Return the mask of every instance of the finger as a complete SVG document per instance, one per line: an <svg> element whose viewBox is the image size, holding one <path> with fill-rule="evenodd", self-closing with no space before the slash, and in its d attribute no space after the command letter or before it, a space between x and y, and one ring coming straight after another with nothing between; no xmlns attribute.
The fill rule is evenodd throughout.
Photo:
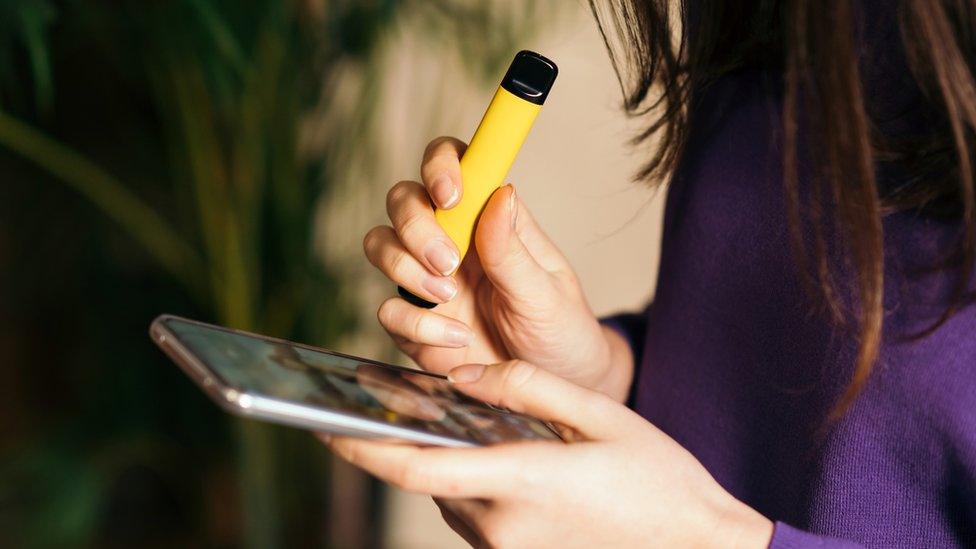
<svg viewBox="0 0 976 549"><path fill-rule="evenodd" d="M456 246L436 221L427 192L419 183L411 181L401 181L390 190L387 197L387 211L397 235L407 250L427 267L433 274L450 275L456 270L460 263L460 256Z"/></svg>
<svg viewBox="0 0 976 549"><path fill-rule="evenodd" d="M488 505L481 500L466 499L432 498L440 511L442 517L449 526L473 547L482 547L482 537L477 529L478 520L488 511Z"/></svg>
<svg viewBox="0 0 976 549"><path fill-rule="evenodd" d="M490 366L471 364L458 367L448 373L449 378L459 390L475 398L496 406L535 417L542 420L555 422L571 427L589 439L604 440L624 435L635 428L635 415L627 408L601 393L584 388L524 361L514 360Z"/></svg>
<svg viewBox="0 0 976 549"><path fill-rule="evenodd" d="M468 524L454 512L444 507L439 507L441 516L447 525L467 543L473 548L482 547L482 540Z"/></svg>
<svg viewBox="0 0 976 549"><path fill-rule="evenodd" d="M493 193L480 218L475 235L475 242L479 258L485 274L496 289L508 299L518 301L536 301L550 294L553 284L549 274L536 260L528 250L515 230L518 201L514 188L510 185L505 185Z"/></svg>
<svg viewBox="0 0 976 549"><path fill-rule="evenodd" d="M442 303L452 300L458 291L457 283L453 278L445 276L435 276L406 249L393 229L387 226L377 226L370 230L364 238L363 247L368 260L388 278L419 296L431 301Z"/></svg>
<svg viewBox="0 0 976 549"><path fill-rule="evenodd" d="M413 306L398 296L384 302L377 311L378 320L385 330L395 338L401 338L411 342L434 346L452 348L461 348L470 345L474 338L473 332L464 323L429 310Z"/></svg>
<svg viewBox="0 0 976 549"><path fill-rule="evenodd" d="M572 268L568 261L556 245L542 229L533 215L519 194L515 192L518 210L515 216L516 221L515 229L518 236L530 253L543 268L552 273L558 272L573 273Z"/></svg>
<svg viewBox="0 0 976 549"><path fill-rule="evenodd" d="M436 207L444 209L449 209L458 203L463 193L463 184L460 167L460 159L467 147L465 143L455 138L449 137L440 137L430 142L425 151L421 167L421 178Z"/></svg>
<svg viewBox="0 0 976 549"><path fill-rule="evenodd" d="M330 432L325 432L317 431L312 434L317 438L324 444L328 446L331 442L333 436Z"/></svg>
<svg viewBox="0 0 976 549"><path fill-rule="evenodd" d="M426 448L345 437L333 437L329 443L330 448L350 463L367 471L381 480L405 491L449 498L490 498L505 491L519 476L525 460L522 451L531 448L514 445L465 449L443 448Z"/></svg>
<svg viewBox="0 0 976 549"><path fill-rule="evenodd" d="M470 526L475 527L479 518L489 511L491 503L485 500L472 498L452 498L434 497L433 500L441 509L449 511L463 520Z"/></svg>
<svg viewBox="0 0 976 549"><path fill-rule="evenodd" d="M360 386L370 394L388 410L417 419L431 421L441 421L445 415L445 411L417 386L402 377L398 374L374 365L362 364L356 369L356 378Z"/></svg>

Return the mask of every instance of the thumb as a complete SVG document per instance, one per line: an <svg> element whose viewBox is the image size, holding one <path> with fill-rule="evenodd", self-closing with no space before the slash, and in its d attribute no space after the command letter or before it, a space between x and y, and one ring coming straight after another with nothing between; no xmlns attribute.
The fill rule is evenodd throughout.
<svg viewBox="0 0 976 549"><path fill-rule="evenodd" d="M631 428L634 414L627 408L601 393L584 388L524 361L514 360L493 365L469 364L452 369L447 377L461 392L495 406L531 416L544 421L551 421L573 428L590 440L604 440L624 434Z"/></svg>
<svg viewBox="0 0 976 549"><path fill-rule="evenodd" d="M475 236L475 243L479 259L485 274L494 286L508 299L518 301L536 300L552 286L550 275L536 260L525 245L515 228L518 212L518 201L514 188L510 185L505 185L493 193L480 217Z"/></svg>

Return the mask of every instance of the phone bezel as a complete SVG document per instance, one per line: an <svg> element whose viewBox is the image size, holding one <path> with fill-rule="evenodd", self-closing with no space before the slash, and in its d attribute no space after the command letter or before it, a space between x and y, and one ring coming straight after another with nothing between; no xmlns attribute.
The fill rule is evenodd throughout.
<svg viewBox="0 0 976 549"><path fill-rule="evenodd" d="M432 433L408 427L392 425L371 418L256 394L230 384L181 342L179 337L166 326L169 321L183 322L275 343L281 343L399 371L442 379L447 377L431 373L403 367L246 331L229 328L165 313L154 319L150 326L150 337L207 395L226 411L245 418L259 419L295 427L341 435L451 447L477 447L483 445L476 441ZM546 423L540 421L558 438L559 434Z"/></svg>

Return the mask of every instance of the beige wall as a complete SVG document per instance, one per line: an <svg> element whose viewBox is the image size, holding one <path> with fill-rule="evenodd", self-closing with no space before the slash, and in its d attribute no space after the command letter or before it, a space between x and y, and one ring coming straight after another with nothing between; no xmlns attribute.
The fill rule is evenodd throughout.
<svg viewBox="0 0 976 549"><path fill-rule="evenodd" d="M572 4L579 9L560 18L558 27L526 46L552 58L560 67L559 80L509 177L525 201L575 267L596 314L641 307L651 295L656 276L663 197L629 181L642 156L625 145L634 128L618 109L620 93L595 25L581 3ZM417 178L420 155L427 140L443 133L467 139L473 131L493 90L469 84L456 66L444 66L442 57L422 42L403 35L387 62L394 77L382 108L384 154L390 154L390 165L365 167L336 203L343 205L343 210L323 212L328 234L344 233L344 247L327 252L335 259L349 259L355 276L364 277L364 299L371 311L393 292L393 287L371 270L361 257L360 238L371 225L384 222L383 194L396 180ZM394 492L389 502L390 525L387 546L403 549L465 546L442 522L428 498ZM345 343L343 351L375 355L389 346L371 316L361 334Z"/></svg>

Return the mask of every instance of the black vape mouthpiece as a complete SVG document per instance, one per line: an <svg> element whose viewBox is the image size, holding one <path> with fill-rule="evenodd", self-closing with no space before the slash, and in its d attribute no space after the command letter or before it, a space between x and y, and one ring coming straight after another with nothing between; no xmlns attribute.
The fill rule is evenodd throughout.
<svg viewBox="0 0 976 549"><path fill-rule="evenodd" d="M551 89L558 74L558 68L554 62L539 54L528 50L523 50L516 55L502 81L501 86L511 93L527 101L540 105L544 103Z"/></svg>

